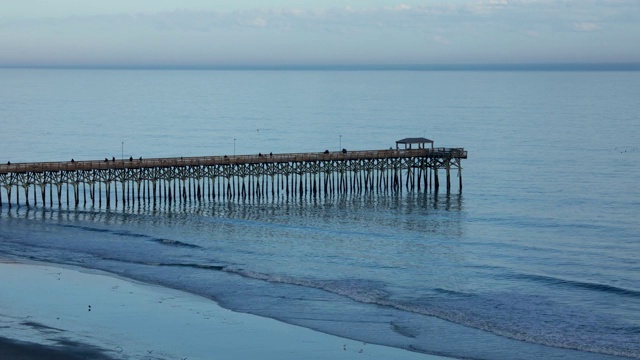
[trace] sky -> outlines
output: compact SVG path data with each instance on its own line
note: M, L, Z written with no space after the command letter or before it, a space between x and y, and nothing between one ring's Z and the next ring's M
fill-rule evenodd
M76 0L0 0L0 66L197 66L363 65L589 63L640 63L640 0L345 0L299 0L120 0L98 1Z

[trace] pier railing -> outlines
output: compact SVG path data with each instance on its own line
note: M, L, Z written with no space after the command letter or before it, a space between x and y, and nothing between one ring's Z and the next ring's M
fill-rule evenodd
M202 166L234 164L285 163L304 161L318 161L371 159L402 158L417 157L421 156L448 159L456 158L461 159L467 159L467 152L462 148L447 148L441 147L432 149L384 150L371 150L339 152L262 154L186 157L135 159L119 159L89 160L53 162L39 162L0 164L0 174L33 172L70 171L83 170L132 169L165 167Z

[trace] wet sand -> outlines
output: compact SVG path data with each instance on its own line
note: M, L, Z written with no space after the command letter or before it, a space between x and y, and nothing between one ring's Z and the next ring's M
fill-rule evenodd
M39 359L94 359L101 360L135 358L146 359L352 359L440 359L444 358L350 340L283 323L275 320L226 310L211 300L174 290L135 282L98 272L43 264L0 262L0 359L32 360Z

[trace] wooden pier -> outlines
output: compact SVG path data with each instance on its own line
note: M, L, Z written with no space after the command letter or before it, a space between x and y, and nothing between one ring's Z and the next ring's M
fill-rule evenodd
M414 138L396 141L396 149L307 153L297 153L138 159L110 159L83 161L12 163L0 164L0 207L15 204L54 206L99 206L114 207L157 202L169 204L190 201L270 198L296 196L320 197L338 194L394 191L439 189L439 170L446 171L446 191L451 190L451 169L457 169L460 190L462 190L461 160L467 158L467 152L462 148L428 148L423 145L433 141L426 139ZM418 148L412 149L410 144L418 144ZM404 143L404 150L398 147Z

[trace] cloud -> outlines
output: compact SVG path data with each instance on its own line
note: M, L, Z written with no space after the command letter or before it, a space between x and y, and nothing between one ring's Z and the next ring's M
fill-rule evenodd
M574 30L584 32L589 32L596 31L601 29L601 26L598 24L590 22L582 22L578 23L574 23L572 27L573 27Z
M240 26L247 27L251 27L264 28L269 27L270 23L267 19L260 17L250 17L252 18L240 19L239 18L238 23Z
M198 31L211 31L222 28L230 29L255 28L282 30L345 32L350 29L417 29L427 31L437 26L453 28L462 24L466 25L473 24L486 26L487 21L505 27L511 27L515 30L528 23L573 23L575 30L584 31L597 30L594 25L603 22L602 16L596 8L588 12L588 16L581 17L587 10L577 5L572 10L568 4L578 4L572 1L553 2L546 0L474 0L455 4L409 5L405 4L389 7L358 8L348 7L317 9L262 9L226 12L194 10L180 10L151 13L119 14L47 18L11 22L10 27L38 29L55 27L62 28L67 27L80 29L84 26L91 28L93 23L116 23L120 26L152 26L167 30ZM609 16L614 18L626 9L623 8L619 11L608 9ZM0 29L7 28L9 23L0 24Z
M431 39L436 42L446 45L448 45L452 42L442 35L436 34L431 36Z
M461 62L497 62L546 56L546 61L553 61L557 49L570 48L576 52L576 59L581 61L604 51L613 56L624 51L627 57L640 59L640 51L631 40L640 37L640 0L468 0L456 2L437 0L428 3L405 0L397 5L373 7L291 8L220 11L187 9L167 11L37 18L23 20L13 19L0 21L0 65L23 60L30 56L34 59L72 61L73 56L84 61L100 61L123 62L133 58L137 61L211 63L243 61L250 62L270 61L275 62L402 62L425 63L456 61Z
M410 5L406 4L400 4L396 6L390 8L391 10L400 11L409 11L413 8Z

